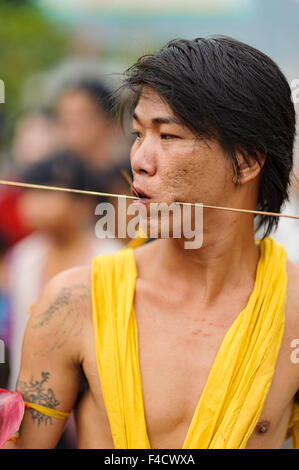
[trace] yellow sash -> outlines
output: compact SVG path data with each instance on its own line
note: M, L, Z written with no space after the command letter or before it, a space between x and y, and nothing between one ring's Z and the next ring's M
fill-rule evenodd
M64 412L38 404L25 401L24 404L26 409L27 408L31 408L41 413L50 417L53 417L57 419L65 419L72 413L68 412Z
M270 387L284 331L284 311L287 285L286 266L287 255L283 247L269 238L259 241L261 255L258 263L255 284L247 305L237 317L227 332L220 347L197 406L183 445L183 449L210 448L244 448L257 423ZM138 349L138 333L133 302L137 275L137 269L133 249L129 248L112 255L104 255L94 258L92 269L92 291L93 313L97 361L102 390L115 448L125 449L150 448L145 419ZM293 434L293 445L299 446L299 408L295 404L287 436Z

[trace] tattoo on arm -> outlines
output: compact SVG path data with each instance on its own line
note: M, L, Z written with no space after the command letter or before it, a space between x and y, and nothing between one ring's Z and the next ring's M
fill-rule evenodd
M32 376L30 382L19 380L17 388L21 393L25 401L38 404L46 407L55 409L60 403L56 398L54 392L52 388L47 388L46 383L50 377L50 373L42 371L40 380L35 380ZM33 422L37 422L38 426L42 423L47 424L52 424L52 417L46 415L36 410L29 408L33 421Z
M32 327L33 329L39 328L50 322L51 318L53 317L56 312L61 311L62 308L67 307L75 307L78 302L86 300L89 295L90 297L90 290L83 284L76 284L71 287L67 288L61 288L56 298L49 308L35 317L37 321Z
M72 293L72 289L68 288L62 288L54 302L50 305L50 307L43 312L36 316L37 321L32 327L35 329L43 326L50 321L52 317L55 313L56 312L63 307L67 306L69 304Z
M71 338L79 335L83 331L84 321L82 312L86 311L88 303L91 297L90 289L82 283L66 288L61 288L54 302L44 311L35 316L35 321L32 325L32 329L39 329L46 325L49 327L47 333L43 333L44 345L40 350L35 352L34 356L41 356L58 349L62 348ZM56 321L52 322L55 316Z

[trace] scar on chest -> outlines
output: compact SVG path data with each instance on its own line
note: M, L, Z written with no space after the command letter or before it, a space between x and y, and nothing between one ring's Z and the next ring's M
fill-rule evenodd
M258 422L255 428L256 433L260 434L264 434L265 433L269 430L270 426L270 422L267 420L262 420Z

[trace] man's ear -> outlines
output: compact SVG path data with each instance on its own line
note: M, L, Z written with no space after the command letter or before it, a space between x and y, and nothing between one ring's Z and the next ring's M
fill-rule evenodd
M235 174L232 181L236 184L244 184L256 178L259 174L265 162L265 157L259 154L258 153L259 161L258 163L257 159L253 156L244 152L237 152L236 155L239 167L240 174L237 178L237 173L235 168Z

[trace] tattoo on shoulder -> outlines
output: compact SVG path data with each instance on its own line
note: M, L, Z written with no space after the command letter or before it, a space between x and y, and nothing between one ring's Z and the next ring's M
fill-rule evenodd
M53 302L47 309L36 316L32 325L32 329L39 329L46 325L49 327L46 333L43 332L44 345L41 350L34 353L34 355L44 355L52 351L62 348L70 339L79 335L82 331L84 326L85 320L83 314L86 310L91 297L90 290L85 284L81 283L67 288L62 288ZM52 322L55 316L56 321Z
M36 316L36 323L31 327L38 328L43 326L50 321L56 312L61 311L62 308L76 305L78 301L86 300L91 291L83 284L76 284L71 287L65 288L61 288L56 298L52 304L43 312Z
M21 393L25 401L33 403L55 409L60 403L56 398L54 392L52 388L47 388L46 382L47 382L50 376L50 372L46 372L42 371L41 374L41 379L37 380L32 377L29 382L20 380L19 379L17 388ZM46 424L52 424L52 417L46 415L36 410L29 408L33 421L33 422L37 422L38 426L42 423Z
M57 311L63 307L65 307L69 304L71 296L71 289L69 288L62 288L59 293L54 302L50 305L48 309L36 316L37 321L33 326L33 328L38 328L43 326L50 321L53 316Z

